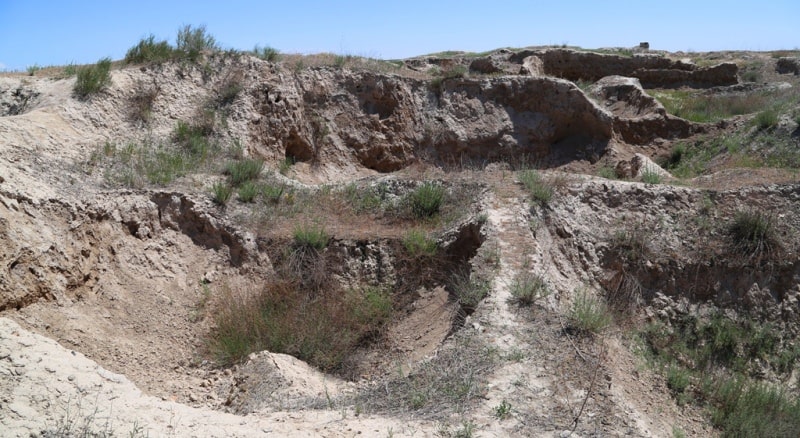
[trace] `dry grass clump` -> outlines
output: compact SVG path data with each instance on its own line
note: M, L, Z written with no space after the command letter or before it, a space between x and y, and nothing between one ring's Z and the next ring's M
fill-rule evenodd
M225 288L214 317L216 327L209 342L209 348L223 366L241 361L253 352L263 350L292 355L322 370L332 372L343 371L342 367L355 350L379 336L392 314L392 300L390 295L380 288L370 287L359 289L335 289L319 293L313 293L303 288L297 281L281 278L273 278L258 286L253 285L239 289Z
M530 194L532 200L543 206L547 205L551 200L555 192L554 187L546 180L544 178L538 170L532 169L518 171L518 178L520 182Z
M756 210L740 210L735 213L733 220L728 227L728 233L731 238L734 251L751 260L759 262L773 259L782 247L775 226L775 217L771 214Z
M159 85L154 81L152 85L149 86L141 82L137 84L135 93L130 100L130 116L132 121L136 122L147 123L151 120L153 108L156 100L161 91Z
M497 352L472 332L462 331L454 334L450 344L441 349L434 358L423 363L409 375L394 376L365 389L355 396L354 404L366 407L368 412L394 413L412 412L425 418L441 418L445 415L453 413L462 413L480 401L486 392L487 377L496 365L498 357Z
M612 322L612 315L606 303L600 298L593 295L586 289L579 289L577 293L569 314L570 328L582 334L589 335L597 335L604 331Z
M531 306L541 299L547 297L550 293L550 289L544 278L531 272L526 271L517 273L510 286L511 297L511 301L521 306Z
M734 116L758 112L770 104L775 96L768 92L758 92L742 94L730 94L726 95L712 94L703 94L681 90L661 90L650 92L665 108L671 114L694 122L705 123L713 123Z

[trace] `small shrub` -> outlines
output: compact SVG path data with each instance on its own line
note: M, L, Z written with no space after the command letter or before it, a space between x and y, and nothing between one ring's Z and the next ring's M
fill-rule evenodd
M280 52L276 49L269 46L261 47L256 45L252 53L257 57L263 60L271 62L275 62L279 60L280 56Z
M111 82L110 72L111 64L111 59L106 57L99 60L97 64L83 67L78 70L76 80L73 91L79 98L84 99L105 89Z
M63 68L62 77L68 78L69 77L75 76L77 74L78 68L74 63L70 63Z
M238 70L226 76L218 86L216 91L217 93L216 104L218 108L227 106L234 102L244 88L243 81L244 79L242 71Z
M551 200L554 194L554 188L546 181L542 178L541 173L534 169L527 169L519 172L518 175L519 180L530 194L532 199L542 205L547 205Z
M744 82L749 82L753 83L758 82L761 80L761 76L759 72L754 70L750 70L742 73L741 77Z
M257 179L264 167L264 162L256 159L246 159L227 163L225 174L229 175L230 182L232 185L237 187L245 182Z
M161 63L167 61L173 57L173 49L166 40L156 41L155 36L151 34L148 37L141 39L137 45L130 48L125 55L124 62L128 64Z
M388 186L384 183L380 183L374 186L361 187L356 183L351 183L346 186L344 190L345 197L348 203L357 214L368 213L376 213L381 211L388 192Z
M540 299L546 297L550 292L548 285L541 276L528 272L520 272L515 276L510 288L512 301L521 306L530 306Z
M226 183L222 182L217 182L212 186L212 190L213 198L214 202L222 206L226 205L230 198L233 192L233 188Z
M673 396L678 397L685 392L689 385L690 381L690 377L688 371L682 367L673 365L667 369L667 386L672 392Z
M593 296L586 290L581 289L577 294L570 313L571 326L578 331L587 334L599 334L609 326L612 320L610 312L605 302Z
M466 314L470 314L475 310L477 306L489 293L491 289L491 283L486 280L474 278L467 272L462 272L454 274L450 279L449 286L451 291L457 299L462 309Z
M410 193L408 199L413 216L420 219L432 217L438 213L444 200L445 192L445 188L438 183L430 182L425 182Z
M325 248L328 244L330 237L324 227L316 224L300 224L294 230L294 242L296 247L300 248L311 249L319 251Z
M435 255L437 251L437 244L435 240L428 238L427 234L422 230L416 229L412 229L407 232L403 239L403 245L412 257L431 256Z
M443 71L442 74L445 79L449 79L462 78L466 77L468 69L462 65L456 65Z
M757 258L770 255L779 249L779 243L777 237L777 233L774 226L774 219L772 215L756 210L741 210L736 212L733 222L729 225L728 232L733 240L735 249L742 254Z
M29 76L34 76L36 72L40 70L41 68L38 64L34 64L27 67L26 70Z
M254 201L259 192L259 188L258 185L251 181L247 181L240 186L238 190L238 197L241 201L246 203L250 203Z
M773 109L769 109L761 111L757 114L755 120L755 124L758 130L766 130L775 126L778 124L778 113Z
M198 61L203 51L215 51L219 49L215 39L212 35L208 34L205 26L192 27L191 25L185 25L179 29L176 40L176 50L186 59L192 62Z
M190 161L182 153L164 148L159 150L155 150L141 158L141 166L148 181L153 184L161 185L165 185L171 182L177 178L184 175L190 166Z

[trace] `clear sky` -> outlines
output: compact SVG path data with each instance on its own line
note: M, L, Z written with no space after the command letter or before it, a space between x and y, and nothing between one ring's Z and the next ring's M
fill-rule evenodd
M649 41L652 49L676 51L704 51L730 49L769 50L800 48L800 0L723 1L719 0L638 1L600 0L529 1L417 0L330 1L294 0L270 1L228 0L219 1L189 0L0 0L0 69L22 70L31 65L55 65L91 63L106 55L120 60L128 49L149 33L173 43L178 28L183 24L204 25L224 48L252 49L255 44L272 46L285 53L307 53L328 52L393 59L446 50L482 51L502 47L565 44L590 48L635 46L641 41Z

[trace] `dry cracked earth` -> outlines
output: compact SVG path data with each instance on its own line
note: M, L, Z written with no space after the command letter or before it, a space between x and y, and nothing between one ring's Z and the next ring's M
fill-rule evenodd
M0 436L56 436L396 436L737 436L714 418L714 399L701 397L701 373L722 373L685 352L673 362L697 371L680 391L666 370L678 369L655 360L642 331L657 326L675 334L687 315L726 315L774 326L781 351L795 351L800 306L800 187L796 171L800 116L797 72L786 71L798 54L723 52L701 54L601 53L565 48L533 48L473 54L432 55L394 62L320 55L266 61L245 53L207 53L196 63L114 64L109 86L85 99L72 93L76 78L56 69L0 75ZM283 329L284 347L221 351L219 340L226 314L243 321L270 287L280 292L265 295L276 303L300 292L302 300L270 309L301 316L285 320L289 331L325 333L318 344L297 340ZM315 312L314 303L342 307L341 297L378 289L390 309L339 352L319 353L352 333L349 323ZM694 96L730 107L743 100L773 101L779 94L786 102L763 127L760 108L699 122L678 111ZM766 212L776 239L741 256L730 242L729 225L741 212ZM792 358L787 368L771 368L765 355L750 359L737 347L751 378L774 385L796 398L797 380ZM307 258L297 258L297 231L308 228L325 230L325 242ZM432 213L415 214L413 198L421 186L442 189L443 201ZM231 163L262 162L251 182L239 184ZM609 320L593 326L578 310L587 306ZM415 233L433 248L421 251L408 242ZM521 286L537 284L532 300L520 299ZM223 202L219 191L233 185L231 198ZM243 187L251 183L257 189L251 201Z

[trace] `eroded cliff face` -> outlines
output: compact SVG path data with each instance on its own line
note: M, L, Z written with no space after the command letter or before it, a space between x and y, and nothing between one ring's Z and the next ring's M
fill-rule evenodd
M796 242L782 246L784 261L730 258L724 227L735 211L749 207L794 213L800 201L796 184L720 192L545 172L556 193L547 206L532 201L510 174L525 164L560 170L571 164L623 166L630 177L658 166L646 156L655 144L708 131L711 127L672 117L643 88L724 86L735 80L736 67L702 68L661 57L600 55L564 50L502 50L476 58L417 58L396 69L354 69L329 66L300 68L244 56L209 55L206 65L169 64L114 69L110 88L84 102L71 97L72 79L0 78L0 311L127 376L150 395L194 405L197 409L126 395L122 417L133 422L148 404L155 431L174 408L193 422L177 427L178 433L224 435L231 430L196 432L213 424L237 424L241 419L217 410L261 416L235 433L244 437L260 432L293 409L308 409L277 431L351 434L354 427L392 424L404 433L433 432L437 426L426 420L404 425L394 414L406 408L393 392L419 384L405 378L429 355L439 355L446 374L469 363L467 344L508 357L531 355L471 371L488 386L480 401L471 400L469 418L497 435L535 435L568 427L581 403L596 414L583 418L578 433L625 431L650 437L670 423L647 413L652 405L670 399L659 378L631 378L637 366L621 345L606 363L590 339L578 345L565 343L562 318L581 287L632 294L653 312L674 314L688 305L707 304L732 309L747 308L767 320L793 329L800 297ZM283 162L295 163L290 178L273 175L281 186L324 191L329 183L360 181L378 198L398 199L418 185L414 178L434 179L453 193L458 186L481 186L466 193L466 219L437 235L442 263L420 268L404 251L404 222L361 215L345 237L333 236L328 250L337 278L349 286L411 283L400 303L403 312L387 331L386 342L356 359L365 382L347 383L325 376L288 357L261 352L240 369L222 371L203 362L204 336L214 328L209 308L234 294L210 298L209 287L224 289L223 284L260 284L275 273L276 261L287 254L275 241L290 242L297 215L248 229L254 208L267 215L278 208L275 203L215 205L209 192L212 185L224 179L222 162L200 167L165 187L119 188L104 175L103 158L130 145L170 143L178 122L197 123L210 119L209 134L217 143L238 145L237 157L261 158L273 169ZM26 433L45 426L27 417L57 418L36 391L55 375L66 389L56 400L64 404L86 384L102 389L103 402L134 391L125 379L96 369L96 363L81 357L80 369L52 370L6 350L37 344L67 364L75 355L2 319L2 368L36 370L0 387L17 405L9 424ZM374 415L346 418L330 406L330 397L345 396L375 382L396 365L402 372L372 389L381 394ZM444 277L462 269L468 278L480 269L497 271L483 303L461 306ZM541 274L553 290L529 316L513 306L511 285L524 270ZM509 399L532 417L497 422L491 412ZM634 234L646 242L635 262L626 256L623 236ZM581 396L594 378L613 380L595 399ZM146 119L135 110L143 95L154 97ZM779 231L790 238L800 226L792 215ZM449 166L479 170L456 177L448 173ZM672 402L663 404L673 417L682 415ZM570 82L579 79L597 81L591 87ZM456 74L428 75L431 67ZM588 371L584 353L596 362ZM711 433L709 426L700 426L698 434Z
M207 212L214 208L185 195L174 193L131 193L119 197L106 191L103 173L93 170L105 144L124 146L127 142L170 142L178 120L193 123L208 118L209 109L214 111L211 129L220 142L238 141L246 154L276 164L286 160L311 165L318 180L339 181L356 176L397 171L417 162L439 165L526 161L550 168L574 162L596 163L609 153L612 160L630 158L638 147L658 139L682 138L706 128L671 116L644 91L637 79L613 76L598 81L587 93L573 83L550 74L573 79L592 72L619 73L658 69L694 72L693 66L656 57L626 57L557 50L538 51L502 51L478 60L418 59L405 62L412 68L452 68L463 64L482 73L421 79L405 70L387 72L329 67L295 69L245 56L212 56L204 67L172 63L114 70L111 88L84 102L71 97L71 79L2 78L0 93L4 117L0 117L0 132L3 136L0 182L4 266L0 308L19 308L43 298L54 299L77 290L94 290L103 270L118 256L100 242L128 235L144 241L171 231L185 234L200 247L221 252L231 266L241 266L253 257L250 240ZM152 95L152 108L145 122L135 111L141 95ZM231 86L240 88L232 99L224 94ZM522 65L543 67L538 73L527 70Z
M542 165L552 166L575 160L597 161L613 145L642 145L659 138L685 137L701 130L697 125L667 117L663 109L640 104L642 92L620 94L621 84L607 84L616 95L613 109L591 99L570 80L596 80L611 74L640 77L636 72L682 72L699 75L706 70L660 57L603 55L561 50L501 52L471 62L474 74L424 79L409 69L387 72L320 67L296 70L248 57L216 57L203 68L169 64L115 71L111 89L85 103L69 99L68 79L50 83L6 80L1 93L5 115L22 115L61 105L57 116L84 137L83 143L149 136L157 140L168 137L177 120L199 119L209 101L218 103L225 86L241 87L242 92L226 104L224 126L216 127L219 135L240 141L251 154L275 162L288 158L295 162L323 163L330 170L394 172L418 160L438 163L463 160L489 162L510 156L529 155ZM137 98L147 91L154 95L154 108L145 125L131 113ZM420 59L407 64L421 70L428 66L456 66L469 60ZM708 84L724 85L735 79L735 71L721 79L710 79ZM685 86L696 85L694 79L686 78L676 81ZM532 72L522 67L537 64L544 70ZM634 114L623 108L636 108Z

